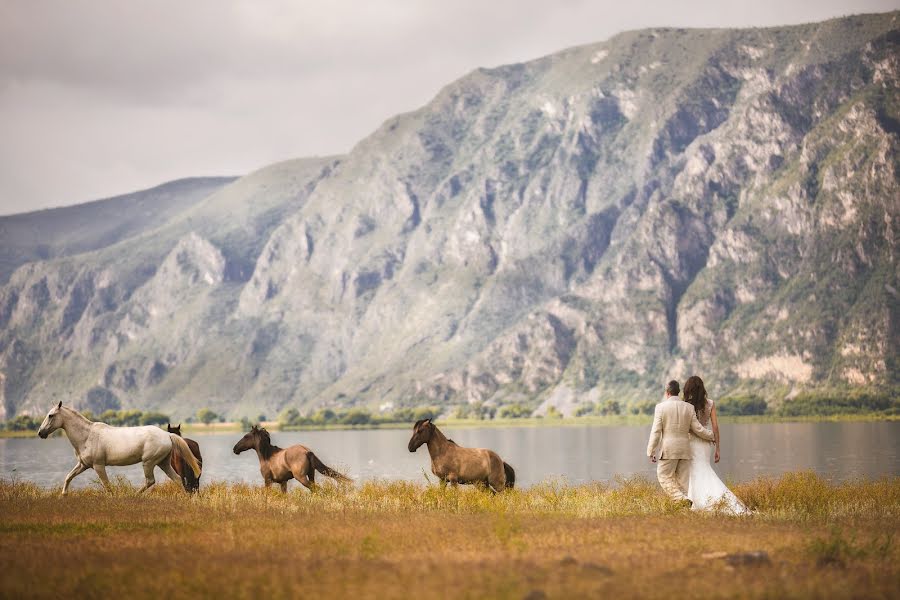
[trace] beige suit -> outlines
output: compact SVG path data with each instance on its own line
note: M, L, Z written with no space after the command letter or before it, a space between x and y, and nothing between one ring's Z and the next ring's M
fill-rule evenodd
M676 396L669 396L666 400L656 405L653 424L646 454L652 458L660 449L657 470L658 479L663 489L675 500L686 500L691 461L690 436L692 433L703 439L714 441L714 436L712 431L703 427L696 415L692 405L681 400Z

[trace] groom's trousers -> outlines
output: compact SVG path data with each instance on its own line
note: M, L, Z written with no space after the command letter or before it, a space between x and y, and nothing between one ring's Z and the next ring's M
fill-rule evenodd
M677 501L686 499L688 490L690 474L691 459L659 459L657 465L657 474L659 482L664 491L673 499Z

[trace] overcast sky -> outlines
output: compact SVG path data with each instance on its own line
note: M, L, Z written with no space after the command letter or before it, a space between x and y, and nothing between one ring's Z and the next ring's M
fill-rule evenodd
M474 68L527 60L574 45L601 41L620 31L653 26L716 27L763 26L806 22L855 13L900 9L900 0L606 1L550 0L312 0L227 2L223 0L151 1L0 0L0 215L76 203L133 191L185 176L242 174L286 158L344 153L388 117L424 104L444 85Z

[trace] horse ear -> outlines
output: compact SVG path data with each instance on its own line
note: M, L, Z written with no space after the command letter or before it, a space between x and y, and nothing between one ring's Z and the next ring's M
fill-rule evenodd
M57 408L58 408L58 409L62 407L62 401L59 401Z

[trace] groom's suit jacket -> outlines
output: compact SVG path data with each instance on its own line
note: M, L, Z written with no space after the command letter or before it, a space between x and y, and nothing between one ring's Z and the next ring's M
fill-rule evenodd
M692 405L675 396L671 396L656 405L653 424L647 450L647 456L653 456L660 447L659 459L691 459L690 438L691 432L703 439L714 441L714 436L711 430L704 428L698 419Z

